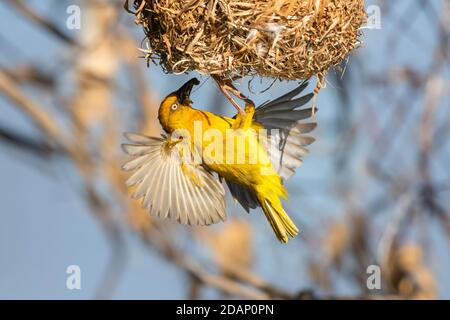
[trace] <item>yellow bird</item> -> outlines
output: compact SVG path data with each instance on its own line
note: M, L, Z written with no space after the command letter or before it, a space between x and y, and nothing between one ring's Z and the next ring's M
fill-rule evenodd
M197 79L193 78L176 91L168 95L161 103L158 118L166 134L159 138L130 133L125 134L131 143L123 145L124 151L133 157L122 168L131 173L126 185L135 187L134 197L143 199L143 206L153 215L164 218L172 218L184 224L208 225L226 220L225 203L225 191L221 181L224 179L233 198L239 202L247 212L259 206L261 207L279 241L286 243L289 236L294 237L299 231L282 206L281 198L287 198L287 192L283 185L284 181L291 177L302 162L301 158L307 153L306 147L315 140L306 134L313 130L317 124L308 120L313 114L312 108L300 108L311 100L313 93L296 98L306 87L307 82L288 93L274 100L255 108L251 100L245 98L245 112L241 110L232 118L217 115L213 113L193 108L190 94L193 86L200 84Z

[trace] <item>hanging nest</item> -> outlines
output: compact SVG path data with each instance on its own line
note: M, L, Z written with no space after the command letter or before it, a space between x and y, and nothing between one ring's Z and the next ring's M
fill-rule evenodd
M364 0L134 0L136 24L142 25L146 36L147 46L144 50L148 61L159 62L167 73L182 73L194 70L204 74L233 79L254 75L290 80L308 79L315 74L322 80L330 67L339 65L353 49L359 45L360 26L365 22Z

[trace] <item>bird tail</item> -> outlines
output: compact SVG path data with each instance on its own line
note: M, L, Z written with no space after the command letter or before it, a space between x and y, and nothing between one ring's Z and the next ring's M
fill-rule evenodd
M264 213L272 228L278 240L283 243L288 243L288 236L294 237L298 234L299 230L285 211L282 206L281 202L278 198L272 200L265 198L260 198L259 201Z

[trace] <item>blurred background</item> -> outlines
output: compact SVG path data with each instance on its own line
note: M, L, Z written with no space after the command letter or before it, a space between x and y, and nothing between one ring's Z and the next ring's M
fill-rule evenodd
M34 1L2 0L0 8L0 299L65 299L286 298L368 298L410 298L417 299L450 298L450 81L449 64L450 2L443 0L366 1L366 7L380 8L381 28L363 30L361 48L353 52L341 69L329 72L326 87L319 92L316 139L303 165L286 185L291 195L285 206L302 233L285 246L278 243L261 211L253 210L249 215L228 198L228 221L212 227L193 228L151 218L136 201L129 199L120 166L126 159L120 148L125 130L157 135L162 132L155 116L161 99L195 74L183 75L164 74L159 66L147 64L138 48L143 46L144 33L134 22L134 16L123 9L124 1ZM239 88L259 104L291 90L298 83L247 78L241 81ZM201 76L202 85L193 93L194 106L231 116L234 111L209 77ZM81 290L69 290L66 285L70 265L80 266ZM369 266L378 266L382 272L380 289L369 289L366 282L374 270ZM80 28L73 19L79 12ZM312 80L308 90L313 91L316 82Z

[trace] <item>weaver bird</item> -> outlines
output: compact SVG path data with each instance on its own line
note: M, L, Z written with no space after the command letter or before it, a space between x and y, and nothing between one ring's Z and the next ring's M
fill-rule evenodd
M279 241L286 243L290 237L297 235L298 229L282 207L281 198L287 198L287 192L282 183L291 177L302 162L301 158L307 153L306 147L315 140L308 135L317 125L309 120L313 113L312 108L299 109L313 98L313 93L296 98L306 87L307 82L288 93L256 108L251 100L239 96L245 100L245 110L239 109L235 117L231 118L193 108L190 94L194 85L198 85L199 81L195 78L187 82L178 90L168 95L162 102L159 109L158 119L166 134L161 137L149 137L133 133L124 134L131 143L123 145L124 151L133 157L122 168L132 173L126 184L134 189L134 198L143 198L142 204L151 214L159 217L175 219L184 224L208 225L226 220L224 187L222 183L223 179L234 199L239 202L246 211L260 206ZM258 132L267 132L266 139L262 139ZM195 138L201 129L200 139ZM241 145L234 143L240 138Z

